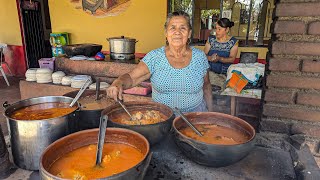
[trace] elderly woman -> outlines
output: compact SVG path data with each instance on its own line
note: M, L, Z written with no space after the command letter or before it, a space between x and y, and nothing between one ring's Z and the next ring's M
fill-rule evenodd
M152 99L156 102L164 104L172 108L177 107L183 112L197 112L212 111L212 97L211 86L209 81L208 70L209 66L206 56L203 51L189 46L192 28L191 30L190 18L187 13L180 11L178 12L174 12L168 15L165 25L165 33L167 41L166 46L153 50L147 54L137 66L137 67L130 72L117 78L107 90L108 96L116 100L117 98L122 99L122 95L123 89L127 89L135 86L145 80L150 79L152 84Z
M236 57L238 50L238 40L234 37L232 37L228 35L231 27L234 26L234 22L233 22L226 18L222 18L217 21L216 26L216 35L209 36L209 37L204 50L207 55L208 60L210 65L210 70L211 70L216 73L221 74L226 74L227 72L228 67L233 63Z

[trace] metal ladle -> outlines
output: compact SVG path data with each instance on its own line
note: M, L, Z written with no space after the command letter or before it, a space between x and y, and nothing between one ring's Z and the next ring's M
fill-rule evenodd
M96 167L100 167L101 161L102 161L102 157L103 147L105 142L105 138L107 123L108 117L109 116L105 115L101 117L100 118L99 132L98 137L97 149L96 156Z
M174 110L177 114L181 116L181 117L191 128L197 135L202 136L204 135L189 121L180 110L176 107L175 106Z
M90 78L88 78L82 86L77 94L73 100L70 104L69 106L72 107L78 100L82 94L91 83L92 82Z
M117 101L125 111L130 117L130 120L133 120L133 118L131 114L126 107L122 102L121 100L117 98Z
M96 83L96 101L100 100L99 99L100 85L100 80L101 79L97 78Z

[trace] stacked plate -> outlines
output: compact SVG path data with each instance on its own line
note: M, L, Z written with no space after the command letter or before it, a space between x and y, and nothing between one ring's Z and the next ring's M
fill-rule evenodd
M52 75L52 79L54 84L61 84L62 79L65 75L65 73L61 71L56 71L58 72L54 72Z
M101 90L106 89L111 85L105 82L100 82L100 89L103 89ZM95 90L96 88L96 83L94 83L90 85L89 88L90 89L91 89Z
M67 85L67 86L71 85L71 83L73 76L64 76L63 78L62 76L61 84L63 85Z
M36 79L37 83L48 83L52 82L52 70L47 68L39 68L38 70L37 68L36 75Z
M73 77L71 81L71 87L74 88L81 88L88 78L91 80L92 80L91 77L92 76L84 75L77 75Z
M27 70L25 74L26 80L27 81L36 81L37 79L36 78L36 74L37 68L31 68Z

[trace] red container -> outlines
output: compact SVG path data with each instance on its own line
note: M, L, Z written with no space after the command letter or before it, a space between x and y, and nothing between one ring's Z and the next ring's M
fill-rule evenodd
M149 95L147 94L151 93L152 90L151 83L147 82L141 82L143 83L139 83L141 84L137 86L123 91L123 92L127 94L142 95Z

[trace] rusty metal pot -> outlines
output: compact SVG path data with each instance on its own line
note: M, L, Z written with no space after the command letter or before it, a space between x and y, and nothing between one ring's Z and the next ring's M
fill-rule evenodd
M74 132L78 131L78 111L76 110L70 113L63 116L48 119L36 120L18 120L11 118L11 114L15 111L22 108L33 105L42 103L57 102L72 103L72 98L61 96L46 96L40 97L32 98L20 101L15 103L11 105L6 103L2 105L6 108L5 109L4 116L6 117L9 128L10 139L12 151L13 158L14 162L18 167L29 170L39 170L39 162L40 156L44 149L48 146L53 142L58 139ZM78 104L74 105L78 107Z
M126 113L123 109L119 104L114 104L108 107L104 110L102 111L102 115L108 115L109 119L108 124L108 126L114 127L118 127L130 129L140 133L146 137L151 145L155 144L162 140L169 132L171 128L172 124L172 122L175 116L171 108L163 104L157 103L152 101L136 102L132 102L125 102L124 103L129 111L138 111L155 110L159 111L167 117L166 120L159 123L154 124L142 125L129 125L117 123L112 120L113 119L124 113Z
M42 179L47 180L60 180L62 179L49 173L48 170L54 162L62 156L78 148L88 145L92 144L96 144L98 140L99 129L90 129L71 134L58 140L53 143L45 150L41 156L40 163L40 174ZM125 171L115 175L107 177L101 179L109 179L113 180L128 179L143 179L148 166L151 159L151 155L149 152L149 144L145 137L140 134L133 131L127 129L115 128L107 128L105 142L120 143L127 144L132 146L140 150L144 154L144 158L135 166Z
M249 136L249 140L243 144L229 145L225 145L209 144L195 140L184 135L179 130L184 128L188 126L180 117L175 118L173 122L173 127L174 139L176 144L183 153L189 158L195 162L202 165L216 167L221 167L230 165L240 160L246 156L250 153L254 146L255 135L255 131L253 127L249 124L243 120L234 116L229 115L215 112L196 112L192 113L186 113L185 115L194 125L199 124L214 124L234 129L239 131Z
M81 106L83 106L83 104L80 104L79 121L79 129L82 130L96 128L100 127L99 126L100 119L101 113L104 108L91 110L87 110ZM88 96L93 96L96 94L96 90L87 90L83 92L83 93L80 97L80 98ZM73 91L62 95L65 96L73 98L77 95L78 91ZM99 93L101 95L105 95L105 97L107 97L106 92L105 90L100 90ZM114 100L109 99L112 101ZM93 101L95 100L93 99L92 99Z

